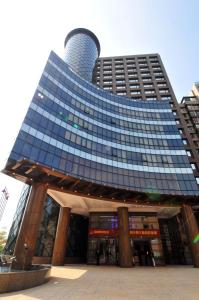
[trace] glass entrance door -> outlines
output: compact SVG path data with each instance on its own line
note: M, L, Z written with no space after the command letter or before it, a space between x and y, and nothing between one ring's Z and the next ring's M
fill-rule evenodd
M134 261L135 265L140 266L152 266L152 252L151 247L150 240L136 239L133 240L133 245Z
M104 265L116 265L118 262L118 251L117 240L116 238L106 237L98 237L94 238L89 238L88 249L88 263L93 264L98 264L98 260L99 260L99 264Z

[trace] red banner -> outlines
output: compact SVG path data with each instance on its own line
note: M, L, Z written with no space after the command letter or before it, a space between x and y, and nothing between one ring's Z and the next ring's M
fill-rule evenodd
M130 233L130 236L135 237L159 237L160 235L160 234L159 230L155 229L131 229L129 233ZM116 229L89 229L89 236L118 236L118 230Z
M92 236L116 236L118 234L118 230L114 229L89 229L89 235Z

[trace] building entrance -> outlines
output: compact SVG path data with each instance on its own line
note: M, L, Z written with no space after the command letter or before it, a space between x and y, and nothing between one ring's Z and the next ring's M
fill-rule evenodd
M66 258L65 262L68 263L85 263L87 260L87 254L88 234L88 219L87 217L75 214L71 214L70 219L69 229L68 238L67 249L66 254Z
M153 266L153 260L152 262L153 254L152 252L150 240L137 239L133 241L133 248L134 258L134 262L136 266Z
M95 238L90 238L89 240L88 259L88 263L94 264L107 265L114 265L118 264L118 242L116 238L106 237L99 237Z

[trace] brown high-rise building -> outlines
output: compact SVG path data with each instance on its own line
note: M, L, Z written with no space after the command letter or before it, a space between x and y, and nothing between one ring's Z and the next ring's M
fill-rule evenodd
M199 183L199 98L196 96L184 96L180 104L181 113L182 113L184 121L184 125L183 123L181 128L182 134L185 137L186 141L185 147L193 170L198 183Z
M193 170L197 182L199 185L199 83L197 82L195 83L194 83L190 92L188 96L183 97L181 102L180 105L181 112L183 116L183 122L181 128L181 132L187 142L185 146L189 160ZM199 212L198 207L195 207L194 212L197 219L199 225Z
M174 101L175 98L170 84L159 54L148 54L146 55L138 55L114 57L109 57L99 58L97 61L94 72L93 81L95 83L101 87L106 90L111 91L115 94L125 96L134 100L146 100L150 101L159 100L165 100Z
M19 208L8 239L7 251L13 250L18 259L18 268L24 264L23 245L26 244L30 250L26 261L27 266L32 262L46 262L61 266L65 262L81 262L107 264L117 264L123 267L129 267L133 265L153 265L176 264L193 264L199 268L199 258L197 254L199 246L196 240L198 230L192 209L199 202L199 190L193 168L189 161L189 152L185 148L188 142L182 128L185 123L159 54L153 54L98 58L100 53L100 44L95 35L88 30L80 28L69 33L65 41L65 55L63 60L53 52L51 53L4 171L7 174L25 182L31 187L31 193L25 192L21 198ZM23 215L22 227L18 226Z
M199 98L199 82L195 82L192 87L191 92L190 90L189 96L193 96L194 97Z

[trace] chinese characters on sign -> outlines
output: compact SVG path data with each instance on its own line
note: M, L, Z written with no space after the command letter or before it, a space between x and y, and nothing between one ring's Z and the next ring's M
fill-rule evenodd
M131 229L130 232L129 231L131 237L159 237L160 235L160 234L159 230L155 229ZM114 229L90 229L89 232L89 236L118 236L118 230Z

